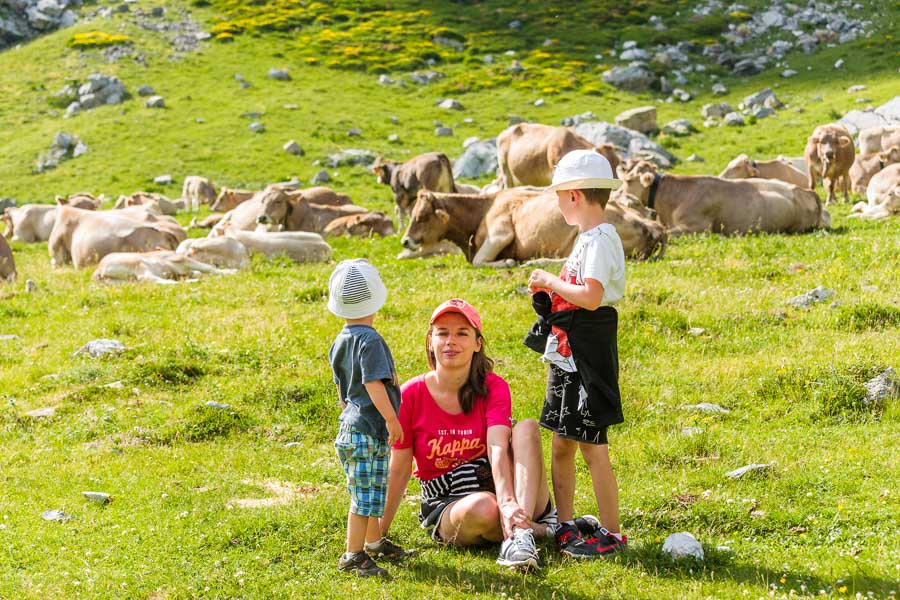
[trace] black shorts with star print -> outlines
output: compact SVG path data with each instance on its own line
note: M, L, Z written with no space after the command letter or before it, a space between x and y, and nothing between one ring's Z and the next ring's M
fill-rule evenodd
M597 424L596 419L603 407L596 402L592 402L582 386L578 372L568 372L551 363L548 378L545 400L540 420L540 425L557 433L559 437L595 444L608 444L607 433L607 426Z

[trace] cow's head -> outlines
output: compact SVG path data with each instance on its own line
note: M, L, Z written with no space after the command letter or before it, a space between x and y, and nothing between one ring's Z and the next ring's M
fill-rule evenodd
M656 176L656 167L648 161L631 159L624 165L620 165L617 171L618 178L624 182L616 193L615 199L622 205L642 211L648 202L650 188ZM631 168L627 169L630 163Z
M263 193L261 201L261 206L257 220L258 223L264 225L281 225L285 224L293 209L290 197L283 189L277 187L269 186Z
M603 156L608 160L613 171L615 171L621 162L621 159L619 153L625 151L621 148L609 143L605 143L594 147L595 151Z
M234 194L232 190L223 187L211 205L210 210L216 212L226 212L234 207L233 203L234 201Z
M895 145L887 150L880 153L879 158L880 162L885 166L895 163L900 162L900 146Z
M820 159L826 162L830 162L834 160L839 149L853 144L851 138L843 133L829 128L825 129L817 129L809 139L809 142L814 145L816 153Z
M376 176L376 179L379 184L391 185L391 183L393 172L398 163L394 161L384 161L380 156L374 163L372 168L373 172Z
M415 250L424 244L433 244L442 239L448 230L450 215L445 209L442 202L436 198L432 192L421 190L418 195L416 202L413 208L410 222L402 239L402 245L409 250Z
M352 215L346 218L345 225L346 233L352 236L370 236L374 234L383 237L395 234L392 222L382 212L368 212Z
M730 179L754 178L759 176L759 171L755 161L752 161L747 154L740 154L728 164L719 177Z

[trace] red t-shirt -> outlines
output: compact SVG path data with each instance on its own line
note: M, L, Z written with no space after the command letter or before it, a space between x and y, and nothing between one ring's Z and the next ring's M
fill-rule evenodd
M401 388L401 402L398 418L403 431L403 441L393 444L396 449L412 448L416 466L415 476L421 480L430 480L474 459L487 455L487 428L498 425L511 427L511 398L508 383L497 375L492 373L486 377L487 398L477 397L469 414L450 414L439 407L429 392L423 375L407 381Z

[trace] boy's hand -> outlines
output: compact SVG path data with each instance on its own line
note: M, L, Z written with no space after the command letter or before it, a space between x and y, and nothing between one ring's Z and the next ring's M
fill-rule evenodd
M532 292L536 292L544 289L549 290L553 280L558 279L557 277L546 271L541 269L534 269L531 273L528 280L528 289Z
M389 436L388 443L389 446L393 446L397 442L403 442L403 431L398 419L394 417L385 420L386 428L387 426Z

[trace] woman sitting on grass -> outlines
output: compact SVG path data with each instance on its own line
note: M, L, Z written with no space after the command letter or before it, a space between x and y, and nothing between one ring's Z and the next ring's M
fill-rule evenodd
M430 371L403 384L399 419L403 432L402 440L392 447L387 501L381 524L382 533L386 535L409 481L414 457L416 462L416 476L421 480L422 496L419 519L423 528L430 529L432 538L443 544L472 545L502 542L498 564L526 569L538 567L535 537L552 537L556 521L544 467L538 423L530 419L511 426L511 398L508 384L492 371L494 362L485 354L481 320L476 310L463 300L452 299L439 306L433 313L425 344Z

